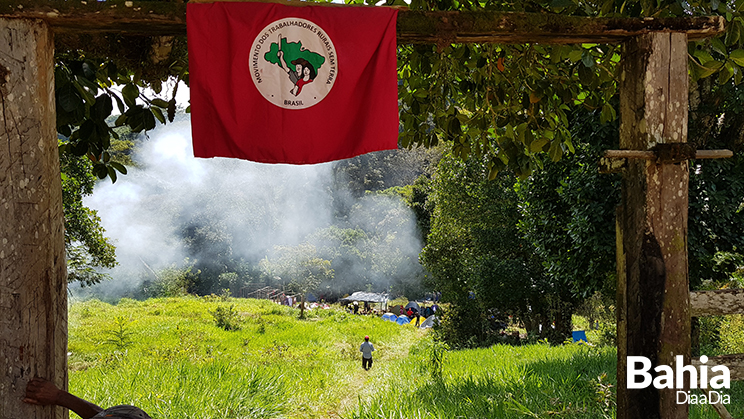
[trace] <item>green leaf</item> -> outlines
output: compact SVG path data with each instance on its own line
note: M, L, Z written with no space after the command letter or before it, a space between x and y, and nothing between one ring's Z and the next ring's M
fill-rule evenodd
M125 166L119 163L115 162L110 162L110 166L112 167L121 173L125 175L127 174L127 170Z
M107 94L104 93L95 98L95 102L91 109L91 118L97 120L104 120L110 115L113 110L113 107L111 97Z
M739 49L732 51L730 55L729 54L729 59L735 62L738 66L743 67L744 67L744 49Z
M65 137L67 137L69 138L71 134L71 129L69 125L65 124L66 125L58 126L57 129L58 133L59 133Z
M166 120L160 108L152 107L150 108L155 117L159 121L163 124L167 123L166 122Z
M717 52L725 56L727 52L727 50L721 38L714 38L710 40L711 42L711 47Z
M702 79L708 77L717 72L720 67L723 63L715 61L708 61L705 65L701 65L694 60L689 60L691 61L694 74L694 79Z
M613 121L615 118L615 111L613 107L608 103L605 103L602 108L600 118L600 122L604 124L605 123Z
M114 124L114 126L119 127L125 125L127 122L128 117L124 114L121 114L116 120Z
M542 151L543 147L549 142L549 139L543 137L536 140L531 143L529 147L530 152L535 153Z
M447 127L448 133L452 136L457 136L461 134L462 130L460 122L456 117L452 117L454 118L451 118L448 124L448 129Z
M80 83L76 83L71 84L73 85L80 95L85 101L88 105L93 105L95 98L91 92L83 87ZM79 79L82 80L86 80L84 79Z
M572 143L571 138L567 136L564 142L564 143L567 147L571 153L575 153L575 149Z
M87 143L83 141L80 141L73 145L72 150L73 154L76 156L81 156L85 155L88 151L88 143Z
M125 123L130 127L132 131L137 132L141 132L144 128L144 109L141 105L137 105L129 108L125 114L127 118Z
M583 63L585 67L590 68L594 67L596 63L595 62L594 58L590 52L585 50L582 55L582 63Z
M84 106L83 101L74 86L70 83L63 86L57 90L57 97L60 104L63 110L67 112L73 112L78 108Z
M574 49L569 53L568 57L570 61L575 63L581 59L582 59L583 54L583 50L581 49Z
M728 82L734 74L734 65L730 62L726 62L723 67L719 73L719 84L724 84Z
M95 123L91 120L86 120L80 127L77 131L78 137L82 140L88 140L92 137L95 130Z
M170 103L165 101L165 100L158 98L156 98L151 100L151 104L152 104L161 108L168 108L169 104Z
M127 83L122 90L123 99L126 104L129 108L136 106L136 100L139 95L139 90L135 84L131 83Z
M156 123L154 115L152 111L150 110L153 108L149 108L144 111L143 115L144 129L147 131L154 129L156 127Z
M500 170L500 167L496 165L492 165L489 170L489 172L488 177L489 181L493 181L497 177Z
M712 71L711 75L721 69L722 66L723 68L724 62L715 60L711 60L703 64L703 67L707 69Z
M172 98L168 103L169 105L167 109L167 113L168 119L169 122L173 122L175 117L176 109L176 103L175 98Z
M729 27L729 28L726 32L725 42L727 46L732 46L738 43L740 36L740 28L737 22L733 22Z
M85 87L89 90L88 94L96 94L98 91L100 87L96 82L88 79L84 77L77 77L76 81L81 87Z
M592 84L594 77L594 72L589 68L585 66L581 65L582 66L578 66L578 73L580 82L585 86L589 86Z
M116 170L115 172L114 168L109 166L110 167L106 167L106 170L109 177L112 181L112 183L115 183L117 179Z
M116 94L111 94L111 95L115 100L116 101L119 112L122 114L126 111L126 109L123 102L122 101Z
M561 61L562 56L564 47L561 45L556 45L558 46L553 46L553 47L550 53L550 59L551 63L555 64Z
M553 141L550 148L548 152L549 156L553 162L557 162L557 161L561 160L563 152L560 141Z
M696 49L693 53L692 55L698 59L700 63L706 63L704 62L714 61L713 57L712 57L708 51L700 49Z

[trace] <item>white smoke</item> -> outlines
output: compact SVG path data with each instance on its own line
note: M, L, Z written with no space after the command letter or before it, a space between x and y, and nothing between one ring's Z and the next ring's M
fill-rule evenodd
M107 179L98 183L93 194L84 200L85 205L97 211L108 236L112 239L117 249L118 267L109 272L113 279L95 287L93 292L112 291L121 293L121 289L134 288L148 273L170 265L183 263L187 254L181 229L190 220L209 219L212 225L220 225L219 234L230 235L233 256L255 262L270 254L274 246L293 246L303 242L310 234L333 225L334 200L349 194L333 192L333 163L300 166L262 164L234 159L199 159L192 156L190 120L185 119L158 128L152 132L134 157L138 167L130 167L127 175L119 177L114 185ZM372 231L382 225L395 225L396 234L387 245L415 262L422 246L412 212L401 202L391 202L389 197L357 201L347 223L341 227L361 228Z

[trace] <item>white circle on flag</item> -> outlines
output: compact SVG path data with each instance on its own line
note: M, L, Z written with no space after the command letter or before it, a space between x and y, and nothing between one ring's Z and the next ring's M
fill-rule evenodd
M250 74L255 86L265 99L275 105L285 109L305 109L315 105L324 99L334 86L338 76L338 59L335 47L327 33L314 22L300 18L291 17L274 21L265 27L256 37L251 46L249 61Z

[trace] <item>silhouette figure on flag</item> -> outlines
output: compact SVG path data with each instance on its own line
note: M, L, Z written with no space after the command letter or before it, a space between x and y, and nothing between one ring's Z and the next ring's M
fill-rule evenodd
M279 65L287 74L294 87L289 92L295 96L299 96L304 85L311 83L317 76L318 69L322 66L325 61L325 57L319 54L303 48L301 41L295 42L289 42L279 34L279 42L271 44L270 49L264 56L265 60L271 63Z

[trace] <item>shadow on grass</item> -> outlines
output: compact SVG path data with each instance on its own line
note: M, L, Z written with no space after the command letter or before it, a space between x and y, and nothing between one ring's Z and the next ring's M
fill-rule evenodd
M465 375L457 375L458 368L441 380L424 377L411 377L412 385L393 386L389 391L360 406L357 412L347 417L351 419L373 418L395 419L438 418L493 418L556 417L597 419L614 417L615 355L613 351L578 351L562 359L550 358L550 348L546 348L538 360L516 356L512 359L502 359L496 367ZM490 356L498 356L495 350ZM478 364L478 358L470 361Z
M421 365L404 375L406 380L360 405L357 411L347 415L346 419L385 419L518 418L564 418L591 419L612 418L616 417L616 353L611 350L581 350L566 356L554 356L553 350L560 352L561 348L548 348L541 354L507 356L493 367L482 358L472 357L471 362L484 365L480 372L466 374L462 371L473 371L472 367L450 365L443 379L433 379L421 373ZM726 407L735 418L744 417L744 382L734 382L731 389L725 390L732 402ZM691 405L690 419L720 419L715 411L708 405ZM496 357L499 351L481 351L473 353Z

